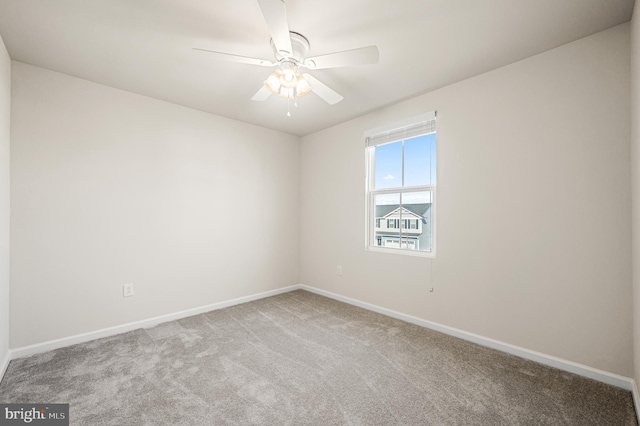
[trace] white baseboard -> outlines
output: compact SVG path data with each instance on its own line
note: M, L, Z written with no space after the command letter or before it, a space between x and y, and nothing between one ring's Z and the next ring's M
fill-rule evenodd
M640 420L640 396L638 390L637 384L635 380L632 380L632 396L636 414L636 418Z
M11 351L7 351L7 352L3 358L0 362L0 383L4 377L4 375L12 358L12 354Z
M34 354L127 332L142 328L149 328L162 323L236 305L301 289L401 320L437 331L542 364L618 387L632 392L636 409L640 415L640 397L635 383L633 379L546 354L534 351L437 323L412 316L306 285L299 284L291 286L186 310L174 313L72 336L23 347L12 349L0 364L0 379L4 373L10 360L29 356Z
M630 391L632 391L634 381L630 378L591 367L571 361L531 350L472 333L398 312L327 291L301 284L299 288L327 297L417 325L431 329L487 347L504 352L545 365L595 380ZM636 392L633 398L637 398Z
M10 351L11 359L22 358L47 351L116 335L142 328L150 328L162 323L179 319L248 302L289 292L300 288L299 284L278 289L216 303L147 319L76 335L48 341L41 343L17 348Z

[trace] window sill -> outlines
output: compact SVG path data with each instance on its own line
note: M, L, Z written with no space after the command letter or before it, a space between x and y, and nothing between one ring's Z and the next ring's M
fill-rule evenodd
M365 247L366 251L391 254L401 255L417 257L430 258L435 258L435 252L428 252L413 250L395 249L391 248L371 247Z

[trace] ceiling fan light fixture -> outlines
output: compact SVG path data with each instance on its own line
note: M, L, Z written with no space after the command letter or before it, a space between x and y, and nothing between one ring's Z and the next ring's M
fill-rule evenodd
M274 93L278 94L280 90L281 84L281 71L278 69L268 76L268 77L264 82L265 86L268 88Z
M299 75L297 79L296 90L296 94L298 97L303 96L310 92L312 88L307 80L303 75Z
M311 87L308 81L303 75L299 74L295 67L287 65L283 65L282 68L275 70L264 82L265 86L274 93L282 97L292 99L296 97L303 96L311 91Z
M288 88L293 88L296 86L297 82L297 77L296 72L294 69L290 68L284 68L281 75L280 80L282 86Z

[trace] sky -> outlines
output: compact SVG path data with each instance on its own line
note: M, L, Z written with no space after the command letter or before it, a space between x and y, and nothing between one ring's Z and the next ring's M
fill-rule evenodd
M383 189L423 185L436 185L436 133L375 147L375 170L374 185L375 189ZM403 193L402 203L407 204L431 202L430 192L424 192ZM376 205L398 204L400 200L399 194L376 195ZM402 167L402 157L403 143L404 145L404 177Z

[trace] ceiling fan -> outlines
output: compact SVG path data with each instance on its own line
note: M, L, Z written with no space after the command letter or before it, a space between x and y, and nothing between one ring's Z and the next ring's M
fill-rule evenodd
M257 101L266 101L271 94L275 93L285 98L294 100L312 91L330 105L340 102L344 97L309 74L300 72L300 69L315 70L377 63L379 58L378 47L370 46L307 58L310 45L308 40L301 34L289 31L284 0L257 0L271 36L271 43L274 53L275 61L261 59L242 56L200 48L193 49L213 54L215 59L268 67L278 67L264 82L264 84L250 100Z

